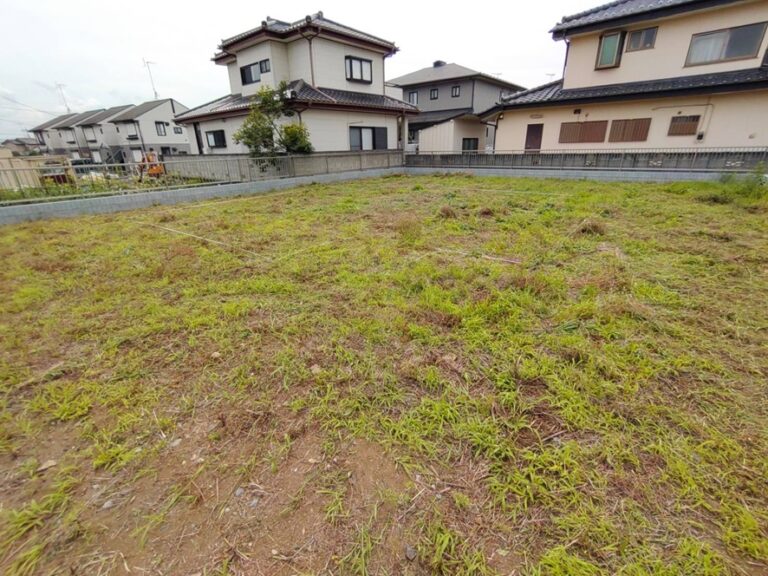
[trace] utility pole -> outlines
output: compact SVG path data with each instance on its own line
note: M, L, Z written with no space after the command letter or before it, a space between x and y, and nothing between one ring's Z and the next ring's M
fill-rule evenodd
M58 90L66 109L67 113L71 113L71 110L69 106L63 89L64 89L65 85L60 83L56 83L55 85Z
M148 61L143 57L143 65L147 68L155 100L158 100L159 98L154 82L151 70L151 65L155 64L154 62Z

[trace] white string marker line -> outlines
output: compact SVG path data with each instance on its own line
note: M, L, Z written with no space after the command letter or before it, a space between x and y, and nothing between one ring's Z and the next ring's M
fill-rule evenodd
M151 223L143 223L144 225L160 229L169 232L190 237L209 243L233 249L250 255L258 258L263 259L261 255L255 252L230 244L220 241L204 237L187 232L166 227Z
M467 252L456 250L437 248L434 252L459 255L474 258L478 258L510 264L515 264L517 265L522 264L522 260L518 259L498 257L485 254L474 254Z

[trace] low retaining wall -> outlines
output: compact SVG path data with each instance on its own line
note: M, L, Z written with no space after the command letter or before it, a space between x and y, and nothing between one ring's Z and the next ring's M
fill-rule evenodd
M715 172L677 171L635 170L566 169L555 169L495 168L446 168L406 167L403 172L410 175L448 174L453 173L480 176L496 176L514 178L547 178L577 180L620 181L629 182L660 182L683 181L718 181L722 175Z
M168 205L228 197L255 195L315 183L329 183L402 174L415 176L452 173L482 176L545 178L584 180L654 182L689 181L717 181L722 175L713 172L673 171L574 169L475 168L421 168L400 166L388 168L355 168L351 171L229 184L214 185L170 190L128 193L111 196L105 196L0 207L0 225L45 219L109 213L145 208L155 205Z
M89 214L103 214L144 208L156 205L169 205L220 198L253 195L315 183L328 183L377 177L403 173L403 168L391 168L373 169L270 180L206 186L201 186L193 188L133 193L30 204L25 204L0 207L0 225L55 218L72 217Z

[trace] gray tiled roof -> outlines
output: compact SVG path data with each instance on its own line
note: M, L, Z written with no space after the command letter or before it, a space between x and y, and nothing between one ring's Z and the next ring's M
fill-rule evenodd
M564 18L550 31L555 33L625 17L638 15L647 12L688 4L696 4L703 0L617 0Z
M415 113L419 110L415 106L385 95L356 92L326 88L314 88L302 80L289 83L288 88L296 91L296 98L291 101L298 104L319 104L329 106L350 106L408 113ZM202 117L214 115L226 115L230 113L246 113L252 102L252 98L238 94L225 96L187 111L176 116L176 121L183 122Z
M455 63L448 63L437 66L431 66L388 80L388 83L398 86L409 86L439 82L464 78L474 78L479 77L484 78L491 82L518 90L523 88L520 86L504 80L466 67Z
M52 128L58 124L67 120L72 117L76 115L75 113L70 113L61 115L54 118L29 130L31 132L43 131Z
M80 123L87 120L92 117L99 113L104 111L104 109L98 109L94 110L88 111L82 113L76 114L69 118L67 120L56 125L56 128L71 128L78 125Z
M142 115L163 104L170 101L170 99L162 99L160 100L148 101L127 110L109 121L113 123L122 122L126 122L134 120Z
M768 66L750 69L637 82L570 89L563 89L563 81L559 80L528 90L511 95L503 99L501 106L505 108L542 104L565 103L572 101L596 100L624 96L651 96L657 93L678 92L700 89L717 89L733 87L761 87L768 84Z
M415 129L422 129L467 115L473 114L473 108L463 108L461 109L446 110L423 112L410 118L408 122L409 127Z
M133 104L117 106L104 110L96 115L74 123L72 125L81 126L94 125L99 124L104 121L133 107Z
M391 50L395 50L395 44L392 42L325 18L322 11L291 23L274 19L268 17L261 25L257 27L223 40L219 47L222 51L236 43L263 32L270 32L282 35L286 35L295 32L308 25L324 28L330 31L380 45Z

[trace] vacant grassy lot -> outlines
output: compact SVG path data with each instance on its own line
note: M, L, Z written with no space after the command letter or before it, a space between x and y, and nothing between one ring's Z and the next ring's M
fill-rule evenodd
M734 199L736 184L647 185L450 177L399 177L301 189L251 198L0 228L0 574L307 574L764 575L768 570L768 210L759 200Z

